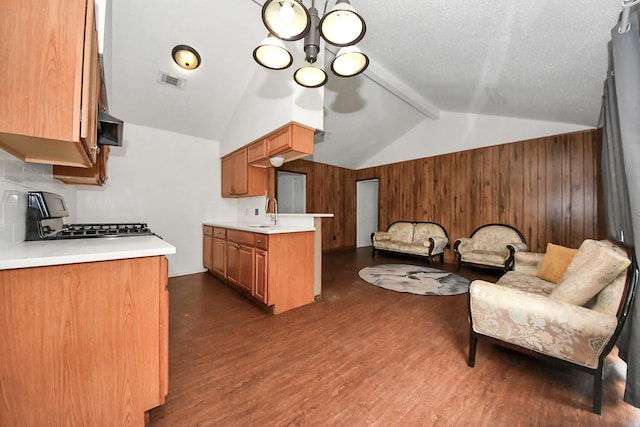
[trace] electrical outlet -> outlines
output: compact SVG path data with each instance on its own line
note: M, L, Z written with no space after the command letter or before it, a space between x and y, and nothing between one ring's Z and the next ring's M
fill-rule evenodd
M257 208L255 208L254 215L257 216L259 215L259 209Z

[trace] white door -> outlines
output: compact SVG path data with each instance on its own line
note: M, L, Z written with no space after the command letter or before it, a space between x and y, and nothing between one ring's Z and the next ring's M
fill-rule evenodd
M378 194L379 184L377 179L372 180L362 181L357 182L357 221L356 228L357 238L356 247L372 246L371 234L378 230Z
M277 171L278 181L277 193L278 207L278 211L281 213L306 213L306 175L302 174Z

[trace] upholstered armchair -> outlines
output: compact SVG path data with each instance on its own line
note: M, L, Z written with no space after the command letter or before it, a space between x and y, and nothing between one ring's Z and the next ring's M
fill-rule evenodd
M481 267L498 268L507 271L512 269L514 261L514 254L519 251L526 251L527 247L525 239L521 232L509 225L503 224L487 224L477 228L468 238L458 238L454 243L453 249L456 256L457 266L458 271L463 263Z
M515 254L515 269L506 273L495 283L475 279L470 286L469 302L470 337L468 364L472 368L475 364L477 340L480 338L592 374L594 378L593 395L593 412L601 414L603 364L605 358L614 346L620 333L637 286L638 277L637 266L633 248L625 248L610 241L585 240L578 250L549 245L545 255L525 252Z
M372 234L373 248L372 256L375 256L376 250L380 250L419 256L426 256L432 263L435 256L440 256L440 262L444 262L444 251L449 245L448 236L447 232L443 226L434 222L418 222L398 221L391 224L386 231L379 231Z

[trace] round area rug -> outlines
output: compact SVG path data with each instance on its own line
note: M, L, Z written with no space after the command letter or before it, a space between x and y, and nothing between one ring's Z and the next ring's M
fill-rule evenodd
M359 277L370 284L390 290L421 295L456 295L468 292L470 283L468 279L453 273L433 268L401 264L384 264L367 267L359 271Z

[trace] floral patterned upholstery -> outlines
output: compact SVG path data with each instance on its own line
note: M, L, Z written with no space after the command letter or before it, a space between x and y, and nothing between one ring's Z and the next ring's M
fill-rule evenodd
M454 250L457 260L458 270L463 262L479 266L485 266L499 268L509 271L513 266L514 254L518 251L527 251L527 246L525 240L521 233L516 229L510 226L502 224L487 224L476 229L469 238L458 238L454 244Z
M469 299L471 330L469 366L475 366L475 342L478 336L485 336L586 368L594 373L594 412L599 413L601 404L602 368L604 357L612 348L620 328L619 317L622 311L618 309L631 298L625 289L635 289L635 275L628 254L620 247L608 241L587 240L583 243L568 267L563 280L568 276L577 277L585 282L602 280L601 271L614 272L615 276L597 295L582 306L551 297L563 281L557 284L538 278L536 274L544 255L526 252L516 253L514 270L507 272L495 283L475 279L470 286ZM621 256L625 259L623 272L619 272ZM592 283L585 283L585 289Z
M482 281L474 281L471 288L472 313L474 330L479 333L551 356L593 368L597 366L601 351L614 332L617 321L616 317L587 308L551 299L546 296L508 287L500 288L494 284Z
M414 255L427 256L432 262L435 255L440 255L441 261L443 260L444 249L448 246L448 237L445 229L439 224L431 222L420 222L416 223L402 221L393 223L389 226L387 231L378 231L373 234L373 241L374 255L376 250L382 250Z

